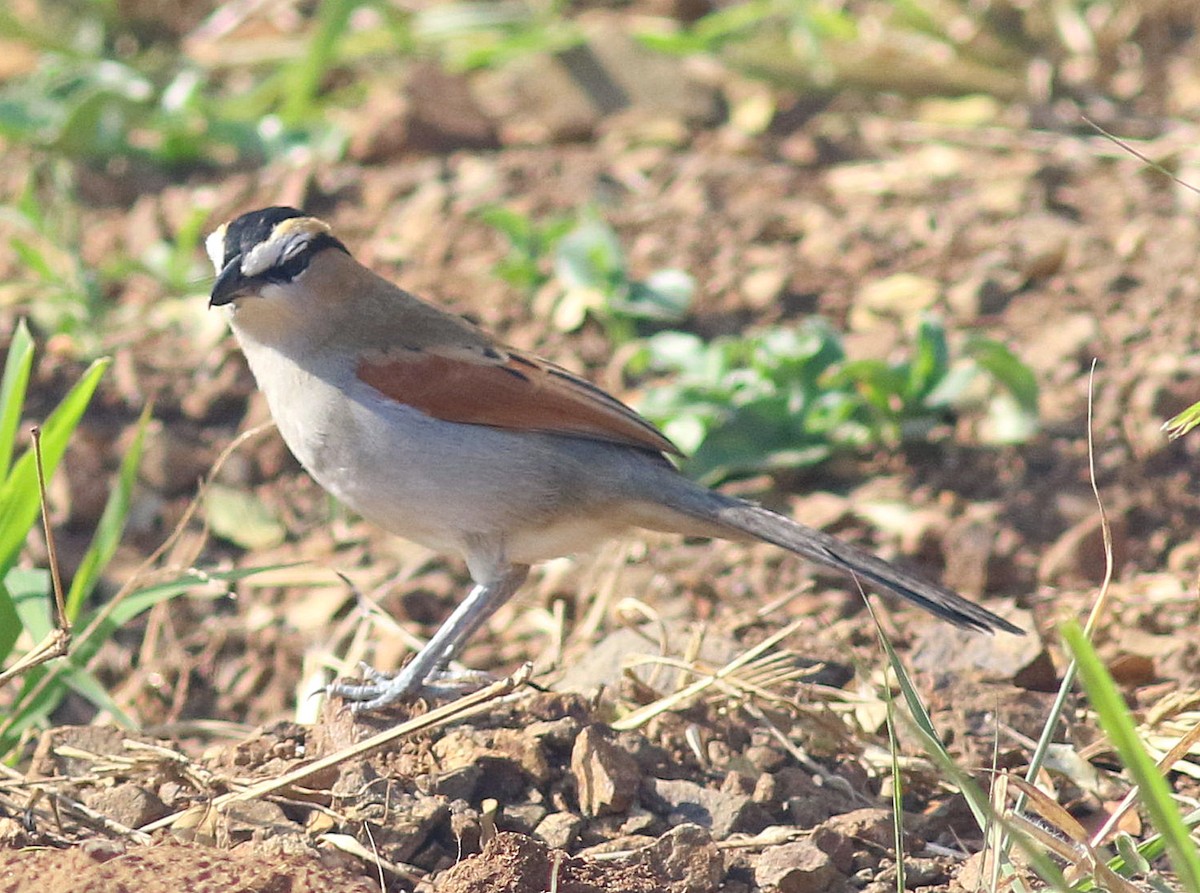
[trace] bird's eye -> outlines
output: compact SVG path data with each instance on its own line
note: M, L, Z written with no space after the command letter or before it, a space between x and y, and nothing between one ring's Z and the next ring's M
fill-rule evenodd
M307 268L312 258L312 252L306 250L295 253L281 264L271 268L263 273L263 278L269 282L281 284L291 282Z

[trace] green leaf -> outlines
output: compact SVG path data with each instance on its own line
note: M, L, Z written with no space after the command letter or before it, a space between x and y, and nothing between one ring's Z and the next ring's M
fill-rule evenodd
M1131 836L1127 832L1121 831L1116 834L1113 841L1119 855L1130 871L1140 874L1150 873L1150 865L1144 856L1139 852L1136 844Z
M811 394L818 390L818 381L829 369L845 360L845 351L840 337L824 319L815 318L807 320L798 328L778 327L766 330L753 339L751 357L752 364L768 378L799 390L806 394Z
M60 679L61 683L83 697L97 708L108 713L120 727L130 729L137 728L138 723L118 705L105 687L90 670L82 666L69 666L63 672Z
M1079 676L1108 741L1116 750L1138 788L1140 799L1158 832L1162 834L1172 866L1183 890L1200 890L1200 853L1176 805L1165 776L1155 763L1138 736L1135 725L1120 691L1092 646L1077 623L1069 620L1062 629L1063 638L1078 665Z
M627 298L614 308L639 318L669 322L677 322L686 316L695 288L694 280L690 275L678 270L665 269L656 272L644 281L632 284Z
M979 366L990 373L996 381L1007 389L1025 411L1036 416L1038 408L1038 386L1033 370L1021 361L1006 345L992 339L976 338L968 342L964 350Z
M20 617L15 605L13 597L7 586L0 581L0 666L5 662L11 653L23 629Z
M556 245L554 266L555 274L567 289L597 289L606 294L612 294L614 287L626 284L625 260L615 233L611 228L593 215L589 215L572 230L563 236Z
M204 506L213 533L250 551L270 548L283 542L286 536L286 528L258 499L243 490L212 483L205 491Z
M18 616L21 629L28 633L30 639L36 642L45 638L53 628L53 602L51 592L51 576L49 570L38 568L12 568L4 578L4 585L10 594Z
M514 210L500 205L493 205L480 209L477 213L481 220L507 237L512 245L524 247L531 246L535 242L533 224L529 217Z
M12 566L39 511L39 494L34 455L30 448L15 464L10 475L0 486L0 573L6 573ZM42 428L42 449L44 468L48 479L52 477L72 435L110 361L102 359L93 362L47 419Z
M1010 393L1004 392L996 395L989 401L987 413L988 423L985 430L981 432L981 439L990 444L1011 444L1024 443L1036 434L1038 427L1037 416L1019 403Z
M820 463L831 455L832 444L824 438L806 438L803 431L794 425L787 398L783 395L772 395L741 406L712 428L703 442L684 464L687 473L708 485L734 475L788 467L806 467Z
M3 378L0 382L0 480L4 480L8 474L15 445L17 429L23 412L25 396L32 369L33 357L33 342L26 323L22 318L17 324L10 342L4 368Z
M894 421L903 406L903 396L907 378L904 370L877 359L864 359L843 363L828 382L832 386L848 387L856 391L872 409L885 419Z
M914 348L914 356L908 367L908 379L905 389L907 399L920 403L929 394L946 375L949 367L949 350L944 326L932 316L923 315L919 323Z
M133 442L123 458L115 485L111 491L91 542L74 576L66 601L67 616L73 621L77 618L84 602L115 553L124 530L131 504L131 498L141 458L145 433L150 417L150 408L148 405L140 417Z
M38 279L48 282L61 282L61 277L55 270L52 262L45 253L28 241L18 236L12 236L8 242L20 261L21 266L25 268Z

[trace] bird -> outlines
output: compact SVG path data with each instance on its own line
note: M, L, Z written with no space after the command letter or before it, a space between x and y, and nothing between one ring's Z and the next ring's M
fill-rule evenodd
M340 682L329 689L356 710L378 710L398 702L452 695L458 688L449 664L486 620L520 588L533 564L584 550L637 528L692 536L766 542L886 590L961 628L1022 634L1022 629L945 587L782 514L691 481L671 461L681 453L655 426L604 390L560 366L499 342L465 319L411 294L357 261L327 223L292 207L272 206L245 213L218 227L205 241L216 274L208 304L223 310L284 441L301 465L323 488L358 514L392 534L464 560L474 585L424 647L396 673L367 670L363 682Z

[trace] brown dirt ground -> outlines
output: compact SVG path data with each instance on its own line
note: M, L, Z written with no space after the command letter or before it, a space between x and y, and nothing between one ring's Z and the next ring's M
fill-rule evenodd
M0 793L0 889L375 890L702 891L895 889L881 655L869 615L848 587L766 547L643 537L545 567L463 655L470 666L505 674L532 660L542 692L524 688L471 718L406 737L261 798L215 799L333 753L406 717L352 719L334 703L301 725L292 720L316 670L334 659L395 667L408 651L403 637L362 607L369 598L406 629L428 635L465 589L465 569L390 538L329 504L270 430L242 444L216 475L220 484L253 494L287 529L284 543L248 553L191 522L163 564L173 568L305 564L160 605L103 649L96 671L143 731L117 732L81 700L69 700L27 748L22 773L55 793L37 798L18 785ZM386 275L635 400L644 382L628 382L597 326L563 334L545 324L545 295L528 302L492 273L505 245L475 214L496 201L539 215L600 201L640 274L669 264L692 272L700 289L686 328L709 337L824 314L841 326L854 320L864 284L904 271L931 277L955 338L979 332L1003 339L1035 369L1042 391L1042 432L1021 447L979 447L967 422L933 444L862 457L813 474L738 482L741 491L894 557L900 554L1031 630L1026 639L964 637L914 610L876 603L954 755L986 784L988 767L1023 768L1064 664L1055 626L1089 611L1105 569L1087 456L1087 398L1093 357L1096 482L1115 535L1115 579L1094 639L1141 719L1165 734L1193 713L1200 682L1197 510L1191 474L1200 438L1168 443L1160 423L1200 394L1195 346L1200 320L1196 200L1096 137L1016 129L960 130L921 122L902 109L841 99L780 131L747 138L727 125L693 125L675 145L641 141L616 127L593 140L429 153L382 141L365 114L356 142L376 149L336 165L286 165L147 188L107 173L79 171L86 259L134 255L173 232L196 201L211 201L214 221L265 203L292 202L330 219L359 257ZM128 536L105 583L110 596L179 521L223 447L267 416L236 348L205 308L203 282L189 295L168 295L152 277L133 273L112 294L105 348L117 359L52 495L66 572L80 556L137 413L152 400L155 418ZM906 861L910 888L972 890L981 839L960 796L948 791L914 739L903 736ZM715 668L794 620L785 662L809 672L758 697L709 692L628 731L613 731L613 722L681 685L676 669L622 675L621 658L664 654ZM1079 698L1056 736L1091 761L1049 772L1045 784L1085 827L1098 828L1128 787ZM30 418L53 403L82 366L69 343L42 344ZM888 355L902 326L886 319L848 336L859 355ZM1158 156L1195 171L1194 130L1176 121ZM1179 794L1197 796L1195 777L1171 775Z

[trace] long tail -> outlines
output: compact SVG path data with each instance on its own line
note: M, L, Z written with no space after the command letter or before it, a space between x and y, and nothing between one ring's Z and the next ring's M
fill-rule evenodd
M964 598L947 588L894 566L876 556L770 510L729 496L696 488L684 502L691 504L675 506L691 516L778 546L810 560L843 571L884 588L957 626L987 632L999 630L1023 636L1024 631L1006 620Z

